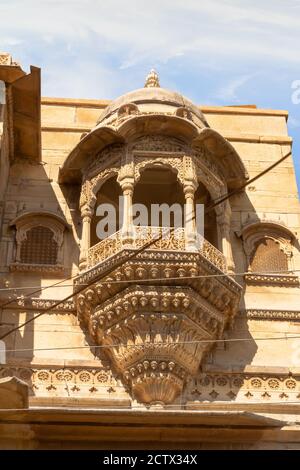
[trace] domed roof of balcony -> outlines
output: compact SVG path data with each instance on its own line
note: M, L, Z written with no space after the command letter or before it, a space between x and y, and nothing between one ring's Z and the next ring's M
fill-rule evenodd
M176 116L191 120L198 128L209 127L207 122L203 114L198 107L187 98L176 92L166 89L160 87L159 78L157 72L152 69L146 78L145 84L144 88L137 89L121 96L114 100L108 107L104 109L98 120L97 126L104 126L112 124L117 120L131 116L133 114L140 115L163 114Z
M60 170L59 179L60 183L80 182L82 177L82 172L89 162L103 149L112 144L126 144L146 135L161 135L178 138L195 149L199 148L208 151L210 158L217 161L222 168L229 188L237 187L242 184L249 178L245 167L235 148L220 134L209 126L200 109L189 100L180 94L160 87L158 74L152 69L146 79L145 87L128 93L116 99L102 112L96 126L86 133L82 137L66 158Z

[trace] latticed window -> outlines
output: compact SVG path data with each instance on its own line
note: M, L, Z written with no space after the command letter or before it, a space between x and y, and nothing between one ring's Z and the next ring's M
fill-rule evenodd
M49 228L41 226L37 226L32 228L26 232L26 238L22 241L21 245L20 254L20 259L21 263L52 265L57 263L58 246L56 242L53 238L53 232Z
M280 249L280 245L273 240L274 239L266 238L259 241L256 246L256 250L255 250L251 260L251 270L254 272L267 272L288 271L288 262L287 255Z

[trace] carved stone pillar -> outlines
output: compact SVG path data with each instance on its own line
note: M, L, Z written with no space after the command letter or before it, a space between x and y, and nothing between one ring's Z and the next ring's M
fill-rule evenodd
M187 250L196 250L196 239L197 241L196 226L195 214L194 197L196 188L196 184L190 181L184 185L183 189L185 197L185 244Z
M231 210L229 204L226 204L224 211L217 216L218 232L219 238L219 245L223 253L226 258L227 266L227 273L235 273L235 267L233 258L231 242L230 237L230 232Z
M81 246L80 255L79 265L80 269L85 269L87 265L88 251L90 247L90 235L91 225L92 213L93 215L92 209L88 206L86 205L81 208L82 226Z
M134 236L133 218L132 209L133 201L134 179L130 177L131 178L124 178L120 183L122 189L123 195L123 217L121 233L122 233L122 244L125 245L132 244Z

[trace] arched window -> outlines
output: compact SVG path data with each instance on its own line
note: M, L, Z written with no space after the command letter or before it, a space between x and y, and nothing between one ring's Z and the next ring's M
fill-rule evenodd
M58 243L54 239L54 234L50 228L42 226L37 226L30 229L26 232L26 238L21 242L20 253L20 262L23 263L54 265L57 263Z
M286 284L296 286L298 285L298 277L292 273L293 267L292 259L293 251L293 243L295 239L293 232L280 222L268 220L260 221L248 222L243 228L240 234L242 236L244 248L247 258L247 262L245 279L247 283L272 284Z
M16 227L16 245L14 262L10 266L11 270L25 271L54 272L63 270L64 261L63 258L63 234L66 224L62 218L56 214L44 213L41 212L37 213L24 213L9 224Z
M121 228L119 223L120 221L120 209L119 205L120 199L119 199L122 195L122 191L120 186L117 181L117 177L113 176L104 182L97 194L94 210L94 214L91 221L90 234L90 245L92 246L96 244L101 240L110 235L109 231L113 228L113 232L117 232ZM105 209L105 205L110 205L115 212L107 213ZM97 230L97 225L102 222L102 230ZM110 219L111 226L109 227L105 222ZM102 205L103 211L98 212Z
M275 272L288 271L288 259L286 254L281 248L279 243L272 239L267 237L262 239L257 242L253 253L252 253L250 265L252 272Z

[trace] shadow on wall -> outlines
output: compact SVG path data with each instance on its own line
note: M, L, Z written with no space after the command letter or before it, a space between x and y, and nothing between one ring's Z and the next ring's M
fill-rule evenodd
M239 309L232 326L227 328L224 332L224 340L239 339L243 341L226 341L216 344L212 350L206 357L201 366L201 372L198 378L192 380L188 387L190 398L212 402L219 401L230 401L234 400L240 389L243 383L243 379L241 375L247 366L252 364L253 359L257 352L258 347L251 334L245 312L245 295L246 287L244 276L241 275L234 278L243 287ZM232 213L247 213L251 214L251 220L259 222L260 219L246 192L233 196L230 200ZM242 273L248 271L247 258L243 246L243 241L233 233L231 233L232 250L236 273ZM232 232L235 232L234 221Z
M2 314L1 322L14 326L30 320L37 314L41 312L35 299L44 298L56 300L65 297L67 291L62 288L40 289L62 281L72 276L72 266L78 264L79 248L73 234L71 225L68 223L69 215L65 208L72 207L73 195L68 199L59 198L59 192L55 193L53 185L43 166L39 164L31 165L24 162L12 164L10 169L5 216L9 226L8 230L9 240L6 247L7 257L7 265L11 271L4 276L10 287L24 287L24 290L10 291L10 298L3 299L2 304L14 298L19 301L8 306ZM34 356L33 347L39 344L39 348L45 346L46 342L41 346L47 333L44 331L39 338L35 337L40 327L33 321L10 336L14 336L13 349L23 349L19 352L8 354L8 360L18 356L29 362ZM4 237L8 238L6 233L1 233Z

